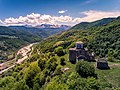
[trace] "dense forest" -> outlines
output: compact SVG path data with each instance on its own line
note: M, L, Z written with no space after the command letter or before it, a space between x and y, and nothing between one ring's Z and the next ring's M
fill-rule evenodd
M97 21L89 23L84 23L79 24L68 30L49 37L43 40L38 44L34 45L34 49L32 52L32 56L28 59L22 64L18 65L14 68L3 74L0 79L0 90L119 90L120 88L120 81L119 83L120 77L120 61L119 63L120 57L120 26L120 19L119 17L115 19L104 19ZM84 46L86 49L87 47L90 52L94 52L96 54L96 58L99 57L104 57L108 59L110 66L111 64L110 70L100 70L96 68L95 63L96 62L88 62L83 60L79 61L75 64L71 64L68 60L68 49L71 47L75 47L75 43L76 41L80 41L84 42ZM82 24L84 26L83 24L87 24L86 28L82 27L79 26ZM105 23L103 22L106 21Z

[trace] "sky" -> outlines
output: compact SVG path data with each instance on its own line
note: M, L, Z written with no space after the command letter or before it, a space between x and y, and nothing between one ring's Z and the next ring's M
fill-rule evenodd
M120 0L0 0L0 25L34 25L32 26L43 24L51 24L62 25L60 24L70 25L72 26L78 23L83 22L90 22L104 18L112 17L116 17L120 16Z

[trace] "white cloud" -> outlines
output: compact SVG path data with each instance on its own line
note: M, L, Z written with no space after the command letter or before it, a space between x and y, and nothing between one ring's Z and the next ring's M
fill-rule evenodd
M17 18L11 18L13 17L8 18L3 21L0 20L0 24L5 25L27 25L25 24L35 26L35 25L46 24L59 24L57 25L61 24L74 25L81 22L89 22L97 20L104 18L112 17L116 17L120 16L120 11L113 11L109 12L103 11L89 10L90 11L81 12L82 16L83 15L85 16L80 18L79 17L73 18L75 17L67 16L62 16L64 15L58 16L45 15L37 14L33 13L25 16L20 16Z
M95 2L95 0L87 0L82 3L84 5L89 4L93 2Z
M74 22L90 22L104 18L112 17L116 17L120 16L120 11L111 11L113 12L100 11L91 10L83 12L80 14L86 15L84 17L80 18L76 18L75 17Z
M1 26L5 24L4 23L1 19L0 21L0 24Z
M58 13L62 14L68 11L66 10L60 10L62 11L58 11Z

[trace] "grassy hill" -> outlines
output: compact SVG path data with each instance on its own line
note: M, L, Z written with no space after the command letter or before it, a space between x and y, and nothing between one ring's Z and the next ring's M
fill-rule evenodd
M119 60L120 60L119 52L120 48L119 49L120 41L120 34L119 36L120 30L120 18L115 18L117 19L108 22L108 23L97 25L87 28L83 29L79 28L74 28L79 26L78 25L66 31L49 37L44 40L38 44L34 46L34 49L32 53L32 56L22 64L18 65L10 71L6 72L1 76L5 78L0 78L0 82L1 90L17 90L15 89L22 90L119 90L120 88L120 84L119 80L120 76L120 64ZM96 55L96 57L102 57L111 58L110 60L113 62L109 62L110 70L100 70L96 68L96 63L94 62L81 62L83 63L81 68L83 69L83 72L90 73L90 76L86 77L81 76L81 75L76 72L76 67L79 63L75 64L71 64L68 60L68 50L70 47L74 47L76 41L83 41L84 43L84 47L88 48L90 52L94 52ZM93 23L100 22L98 23L103 23L103 19L98 21L92 22Z

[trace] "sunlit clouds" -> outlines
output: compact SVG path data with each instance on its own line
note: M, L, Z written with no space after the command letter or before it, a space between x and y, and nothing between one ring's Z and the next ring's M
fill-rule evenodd
M30 25L34 25L32 26L43 24L59 24L57 25L63 24L70 25L74 25L81 22L89 22L97 20L104 18L112 17L116 17L120 16L120 11L113 11L109 12L103 11L89 10L90 11L85 11L80 13L80 16L82 15L84 16L80 18L80 17L73 17L65 15L63 16L64 15L57 16L47 15L45 14L43 15L35 13L32 13L28 15L24 16L20 16L17 18L12 17L8 18L6 18L6 19L2 21L3 20L0 20L0 24L3 25L27 25L25 24ZM64 13L64 11L59 12L61 11L58 12L60 13Z

